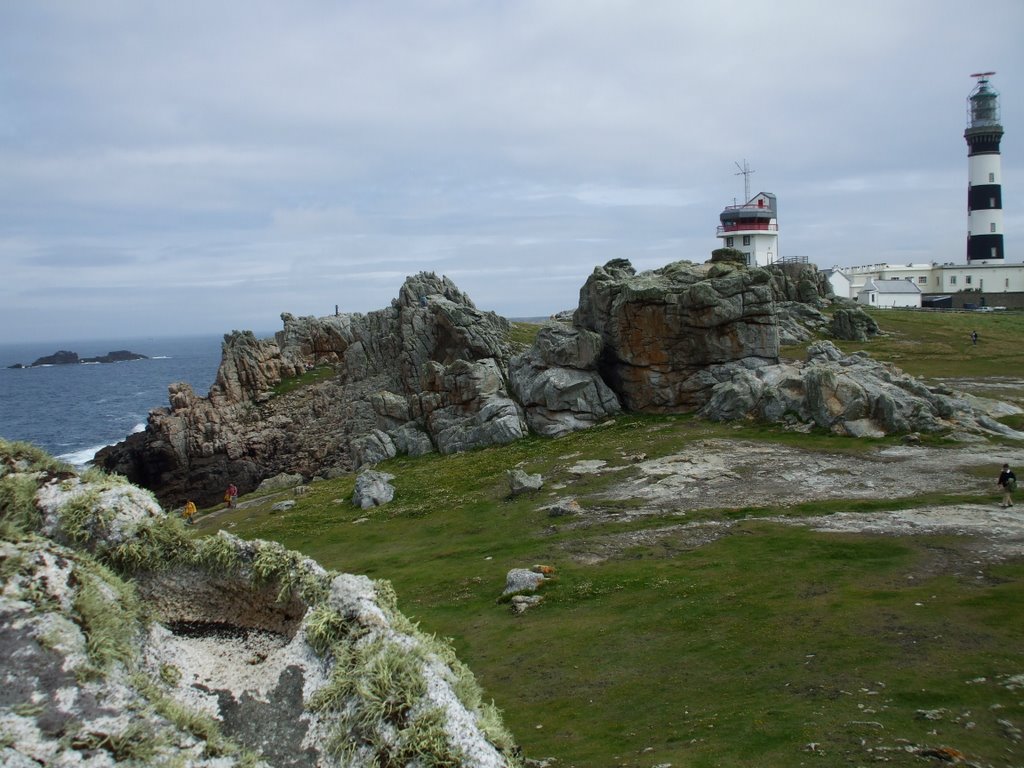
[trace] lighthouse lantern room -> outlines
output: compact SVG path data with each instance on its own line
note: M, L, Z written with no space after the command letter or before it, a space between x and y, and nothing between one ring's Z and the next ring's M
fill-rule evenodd
M1003 133L999 112L998 93L991 85L989 79L995 72L973 73L978 83L968 98L968 124L964 136L969 148L968 157L969 169L967 262L1001 261L1004 257L1000 143Z

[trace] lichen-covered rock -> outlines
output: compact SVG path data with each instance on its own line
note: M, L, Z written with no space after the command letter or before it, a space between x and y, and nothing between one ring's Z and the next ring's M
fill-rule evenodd
M676 262L657 270L637 274L628 261L619 259L596 269L582 288L574 325L599 333L603 342L602 377L619 396L627 410L646 412L669 412L697 408L705 402L715 381L704 374L708 367L741 361L749 367L778 363L778 337L769 272L739 267L726 262L698 265L688 262Z
M0 761L4 765L178 765L214 768L284 766L298 768L424 764L503 768L520 765L512 741L493 708L479 705L479 688L449 650L398 613L390 584L365 577L327 572L315 562L274 543L242 540L225 533L201 539L189 538L180 519L164 514L151 495L116 478L85 479L26 448L0 441L0 531L0 566L6 576L0 590ZM380 707L382 698L397 706Z
M389 503L394 497L395 489L390 483L396 476L374 470L364 470L357 476L352 499L353 504L362 509L367 509Z
M509 365L510 390L522 405L529 427L536 433L548 436L558 436L589 427L622 411L619 399L605 383L597 370L602 348L601 337L594 332L558 324L548 324L540 330L531 349L513 358Z
M805 362L746 369L736 366L712 390L711 397L698 413L708 419L725 420L753 417L769 421L812 424L839 434L859 437L916 432L943 432L961 428L1019 438L1024 436L976 410L967 402L932 389L890 364L876 361L861 351L847 356L830 342L823 341L810 345Z
M831 323L831 332L834 337L841 340L865 341L879 333L878 323L860 307L840 307L833 312Z

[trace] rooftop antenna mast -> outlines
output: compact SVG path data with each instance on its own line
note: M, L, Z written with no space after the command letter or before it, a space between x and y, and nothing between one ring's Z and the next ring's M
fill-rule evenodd
M754 170L750 169L746 159L744 159L742 167L738 162L734 163L739 170L739 172L733 175L744 175L744 190L745 188L744 204L750 201L751 197L750 186L750 175L754 173Z

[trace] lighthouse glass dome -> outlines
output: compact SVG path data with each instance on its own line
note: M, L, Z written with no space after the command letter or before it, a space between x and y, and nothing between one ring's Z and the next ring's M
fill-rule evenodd
M971 127L999 125L999 113L998 92L990 86L987 79L982 79L969 98L969 123Z

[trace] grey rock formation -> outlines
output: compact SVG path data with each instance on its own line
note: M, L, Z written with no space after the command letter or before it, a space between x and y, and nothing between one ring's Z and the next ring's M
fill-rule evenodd
M454 765L493 768L519 766L511 738L492 709L478 706L479 689L464 666L448 664L452 652L424 634L397 611L390 584L355 575L334 573L275 543L242 540L225 533L201 539L188 537L179 519L165 515L151 495L116 478L87 481L33 455L0 455L0 475L23 491L35 486L35 496L2 496L0 516L16 536L0 540L0 558L7 574L0 597L0 727L0 762L4 765L183 765L210 768L281 766ZM363 693L372 690L405 703L402 708L382 709ZM465 704L458 692L471 692Z
M945 432L957 429L968 429L1013 437L1024 436L972 408L968 402L934 391L890 364L877 362L861 351L845 357L831 342L823 341L810 345L805 362L762 367L752 371L736 365L727 378L715 386L708 401L699 411L700 415L719 421L752 417L774 422L814 425L842 435L867 436L913 432Z
M374 470L364 470L358 474L352 499L353 504L362 509L367 509L389 503L394 497L395 489L390 483L396 476Z
M840 307L833 312L831 324L831 332L834 337L841 340L865 341L879 333L879 328L877 322L861 308L854 306Z
M390 307L366 314L345 314L319 318L282 315L283 329L272 339L257 340L249 331L225 335L220 370L208 396L199 398L185 383L169 387L170 408L153 410L145 430L98 454L97 464L157 492L166 503L175 504L190 498L213 504L229 481L246 494L266 478L285 472L311 476L372 464L403 450L416 455L434 449L447 453L518 439L528 432L521 409L508 395L504 378L508 360L508 320L478 309L450 280L425 273L408 278Z
M301 474L294 474L282 473L264 480L256 487L256 492L270 492L294 487L300 485L304 479Z
M790 262L788 263L776 263L764 268L771 277L771 285L773 296L776 302L794 302L811 306L819 309L827 306L835 296L825 274L819 271L815 265L802 262Z
M626 409L644 412L673 412L701 406L717 382L715 366L738 363L750 368L777 363L779 347L770 276L766 271L734 266L727 262L699 265L680 261L650 272L636 273L628 261L619 259L597 268L580 291L580 302L573 324L597 333L603 340L602 378L618 393Z
M602 420L621 411L621 406L615 393L605 384L597 370L602 348L601 337L594 332L561 324L548 324L541 329L532 348L512 359L509 366L509 378L511 391L523 407L529 427L536 433L549 436L558 436L592 426Z

